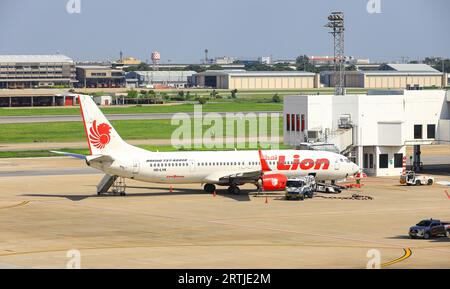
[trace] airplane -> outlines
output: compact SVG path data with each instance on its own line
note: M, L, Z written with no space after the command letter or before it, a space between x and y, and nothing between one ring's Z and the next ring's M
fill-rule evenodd
M85 160L87 165L103 172L107 175L154 183L181 184L200 183L203 187L205 192L211 193L215 192L217 186L227 186L229 194L240 194L239 186L249 183L254 184L260 190L268 191L284 189L288 178L309 175L314 176L317 181L334 181L342 179L360 172L360 168L346 157L332 152L324 151L300 150L281 150L207 151L177 152L154 152L130 145L123 140L89 95L78 95L81 113L90 153L88 156L56 151L52 152Z

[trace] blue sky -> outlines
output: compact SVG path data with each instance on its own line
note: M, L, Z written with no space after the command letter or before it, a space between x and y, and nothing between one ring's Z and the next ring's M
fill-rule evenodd
M121 49L126 56L133 56L146 60L153 49L161 52L163 62L200 62L205 48L209 49L211 57L218 56L256 57L269 54L276 58L295 58L298 54L317 55L332 55L332 38L323 26L329 13L335 10L344 11L346 19L346 55L377 60L398 60L405 55L412 60L430 56L441 56L450 57L450 0L380 0L382 14L369 14L366 9L368 0L220 0L126 0L81 0L81 14L69 14L66 10L66 3L70 0L0 0L0 54L47 54L59 52L78 60L96 60L117 59Z

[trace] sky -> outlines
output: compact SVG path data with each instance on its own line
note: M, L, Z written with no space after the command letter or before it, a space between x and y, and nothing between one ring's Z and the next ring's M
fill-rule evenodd
M401 61L403 57L416 60L429 56L450 57L450 0L226 0L121 0L0 0L0 54L48 54L59 53L67 55L78 61L89 60L114 60L119 58L119 52L144 60L149 60L151 51L161 52L162 63L199 63L203 58L205 47L209 50L209 57L230 56L246 58L272 55L274 59L293 59L299 55L333 55L333 40L324 26L331 11L343 11L345 15L345 54L374 61L379 60ZM369 1L379 2L382 13L369 13L366 6ZM68 1L79 1L80 13L69 13L66 8Z

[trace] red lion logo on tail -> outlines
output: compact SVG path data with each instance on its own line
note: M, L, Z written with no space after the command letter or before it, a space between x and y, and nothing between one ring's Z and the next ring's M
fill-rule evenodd
M96 148L101 149L105 148L105 147L110 141L110 132L111 128L108 124L104 123L100 124L97 127L96 122L96 120L94 120L91 128L90 129L90 133L89 137L90 141Z

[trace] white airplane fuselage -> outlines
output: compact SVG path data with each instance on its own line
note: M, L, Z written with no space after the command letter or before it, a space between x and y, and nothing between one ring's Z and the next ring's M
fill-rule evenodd
M110 174L147 182L164 183L205 183L220 184L219 177L241 172L261 170L261 160L258 151L205 151L183 152L145 152L129 155L125 157L113 156L116 160L109 165L92 164L92 166ZM298 150L270 150L261 152L270 170L265 174L282 174L288 177L295 177L309 175L314 175L320 181L343 179L358 172L359 168L342 155L324 151Z

